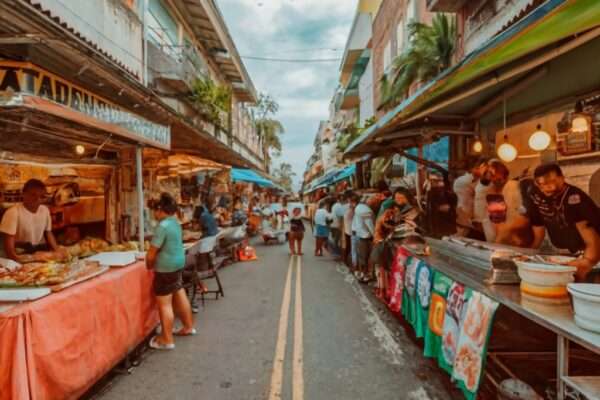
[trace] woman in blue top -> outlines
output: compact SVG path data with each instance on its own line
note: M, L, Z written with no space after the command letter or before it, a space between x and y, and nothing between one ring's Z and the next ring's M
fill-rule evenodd
M175 216L177 209L177 202L168 194L163 192L158 203L154 209L154 215L159 224L156 229L151 242L151 246L147 253L146 259L148 268L155 270L154 279L154 290L159 308L159 313L162 329L161 334L153 337L150 343L150 347L162 350L170 350L175 348L173 334L180 336L196 335L191 307L182 284L182 274L185 263L185 252L183 246L181 226ZM178 316L184 325L181 330L173 333L174 313Z

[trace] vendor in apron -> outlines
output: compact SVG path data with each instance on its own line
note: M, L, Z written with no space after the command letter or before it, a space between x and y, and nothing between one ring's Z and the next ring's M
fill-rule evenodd
M566 183L561 168L556 164L546 164L537 167L534 173L535 184L531 189L524 210L532 225L534 236L532 248L539 248L544 240L546 229L553 245L560 249L567 249L574 254L581 254L578 258L567 264L577 268L576 276L579 282L591 278L590 273L594 267L600 260L600 211L592 199L580 189Z
M42 181L35 179L31 179L25 183L22 192L23 202L16 205L7 210L4 214L0 226L0 230L4 235L4 255L8 258L18 261L16 248L19 248L30 254L42 250L57 250L58 246L55 238L51 230L52 228L51 216L48 208L42 204L46 196L46 187Z

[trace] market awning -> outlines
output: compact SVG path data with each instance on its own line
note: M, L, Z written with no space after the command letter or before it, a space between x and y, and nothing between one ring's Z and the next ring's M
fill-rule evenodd
M457 114L451 115L438 112L446 107L474 94L483 92L502 83L507 86L527 83L528 72L540 73L536 68L590 41L599 35L600 17L600 3L596 0L549 0L504 32L496 36L455 66L446 70L384 116L349 146L345 153L345 157L353 157L387 148L384 142L391 135L400 135L405 139L410 137L416 139L423 134L423 129L405 129L405 125L411 123L427 127L432 117L450 118L459 121L452 130L469 134L469 127L462 128L465 123L470 124L472 115ZM432 135L446 135L444 127L432 126L429 130Z
M261 176L253 170L249 169L231 168L231 177L234 182L244 182L253 183L258 185L262 187L271 188L279 188L276 184L269 180Z
M353 176L356 172L356 166L357 165L353 164L344 168L336 174L333 180L333 183L336 183L345 179L347 179Z

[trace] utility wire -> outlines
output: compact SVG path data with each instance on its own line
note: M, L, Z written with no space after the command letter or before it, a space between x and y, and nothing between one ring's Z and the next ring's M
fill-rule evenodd
M333 62L339 62L343 59L339 58L323 59L292 59L270 58L265 57L247 56L241 56L242 58L252 60L263 61L278 62L301 63L310 63Z

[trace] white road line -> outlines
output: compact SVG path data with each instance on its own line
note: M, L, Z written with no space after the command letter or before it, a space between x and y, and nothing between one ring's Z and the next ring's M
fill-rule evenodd
M298 256L297 258L295 298L294 340L293 361L293 400L304 400L304 386L303 363L303 321L302 298L302 283L301 276L302 264L301 257Z
M295 257L291 257L289 263L287 276L284 291L282 304L281 308L276 349L273 365L273 369L270 388L269 400L276 400L281 399L282 393L283 376L285 353L287 341L287 335L289 314L291 298L291 282L293 261Z

